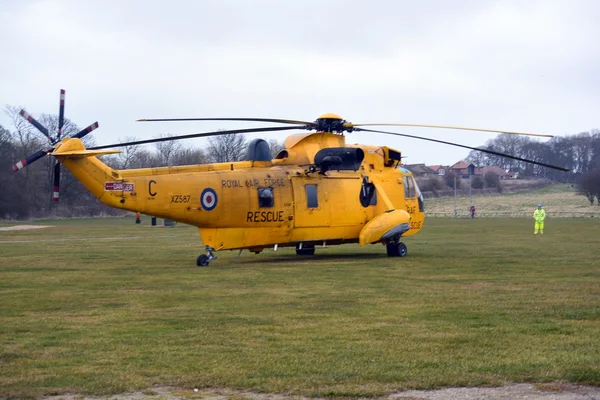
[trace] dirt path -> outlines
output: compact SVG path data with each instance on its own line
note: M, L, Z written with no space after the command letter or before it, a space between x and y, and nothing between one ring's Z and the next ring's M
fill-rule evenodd
M436 390L413 390L395 393L379 399L392 400L498 400L517 399L540 400L600 400L600 387L555 383L557 384L516 384L491 388L452 388ZM154 399L177 400L199 399L210 400L228 400L232 399L241 400L247 399L256 400L328 400L330 399L311 398L281 394L269 394L229 390L201 389L182 389L161 387L150 389L140 392L102 397L88 397L72 394L68 395L45 397L46 400L98 400L102 399L119 400L150 400Z
M16 225L18 226L0 227L0 231L12 231L27 230L38 229L49 228L53 226L37 225Z

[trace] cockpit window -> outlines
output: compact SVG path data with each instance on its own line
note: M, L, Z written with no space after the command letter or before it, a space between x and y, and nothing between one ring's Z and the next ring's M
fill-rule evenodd
M424 212L424 199L422 194L415 180L415 186L416 192L418 196L419 211L422 212Z
M403 179L405 193L405 197L408 198L412 198L416 197L415 183L412 176L404 176Z
M413 199L418 196L419 211L424 213L424 202L422 194L416 182L412 176L403 176L403 183L405 195L405 199Z

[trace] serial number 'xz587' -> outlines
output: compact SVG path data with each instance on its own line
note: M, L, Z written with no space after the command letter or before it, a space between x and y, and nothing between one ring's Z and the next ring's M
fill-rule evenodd
M191 195L171 195L171 203L189 203L191 198Z

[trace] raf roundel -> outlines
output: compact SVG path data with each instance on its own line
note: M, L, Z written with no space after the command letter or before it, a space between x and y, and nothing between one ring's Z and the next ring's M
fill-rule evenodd
M202 208L206 210L206 211L210 211L214 209L216 207L217 203L217 196L216 192L212 189L211 188L207 188L205 189L204 189L201 195L201 202Z

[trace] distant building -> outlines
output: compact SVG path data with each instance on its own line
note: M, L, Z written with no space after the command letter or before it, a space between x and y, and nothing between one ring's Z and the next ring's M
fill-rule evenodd
M461 160L451 166L435 165L425 166L424 164L402 165L411 171L416 176L422 177L435 176L443 176L450 172L462 179L469 179L469 176L483 176L487 173L492 172L498 175L500 180L509 179L516 179L518 175L518 171L506 171L502 168L498 166L492 166L476 167L474 164Z
M444 176L446 173L447 167L446 167L442 165L431 165L433 166L428 166L429 169L433 170L436 174L440 176Z
M474 164L465 162L461 160L450 167L450 171L452 172L461 178L468 179L470 175L476 175L476 168Z
M406 164L402 166L412 172L415 177L421 177L438 176L437 172L428 167L423 164Z

